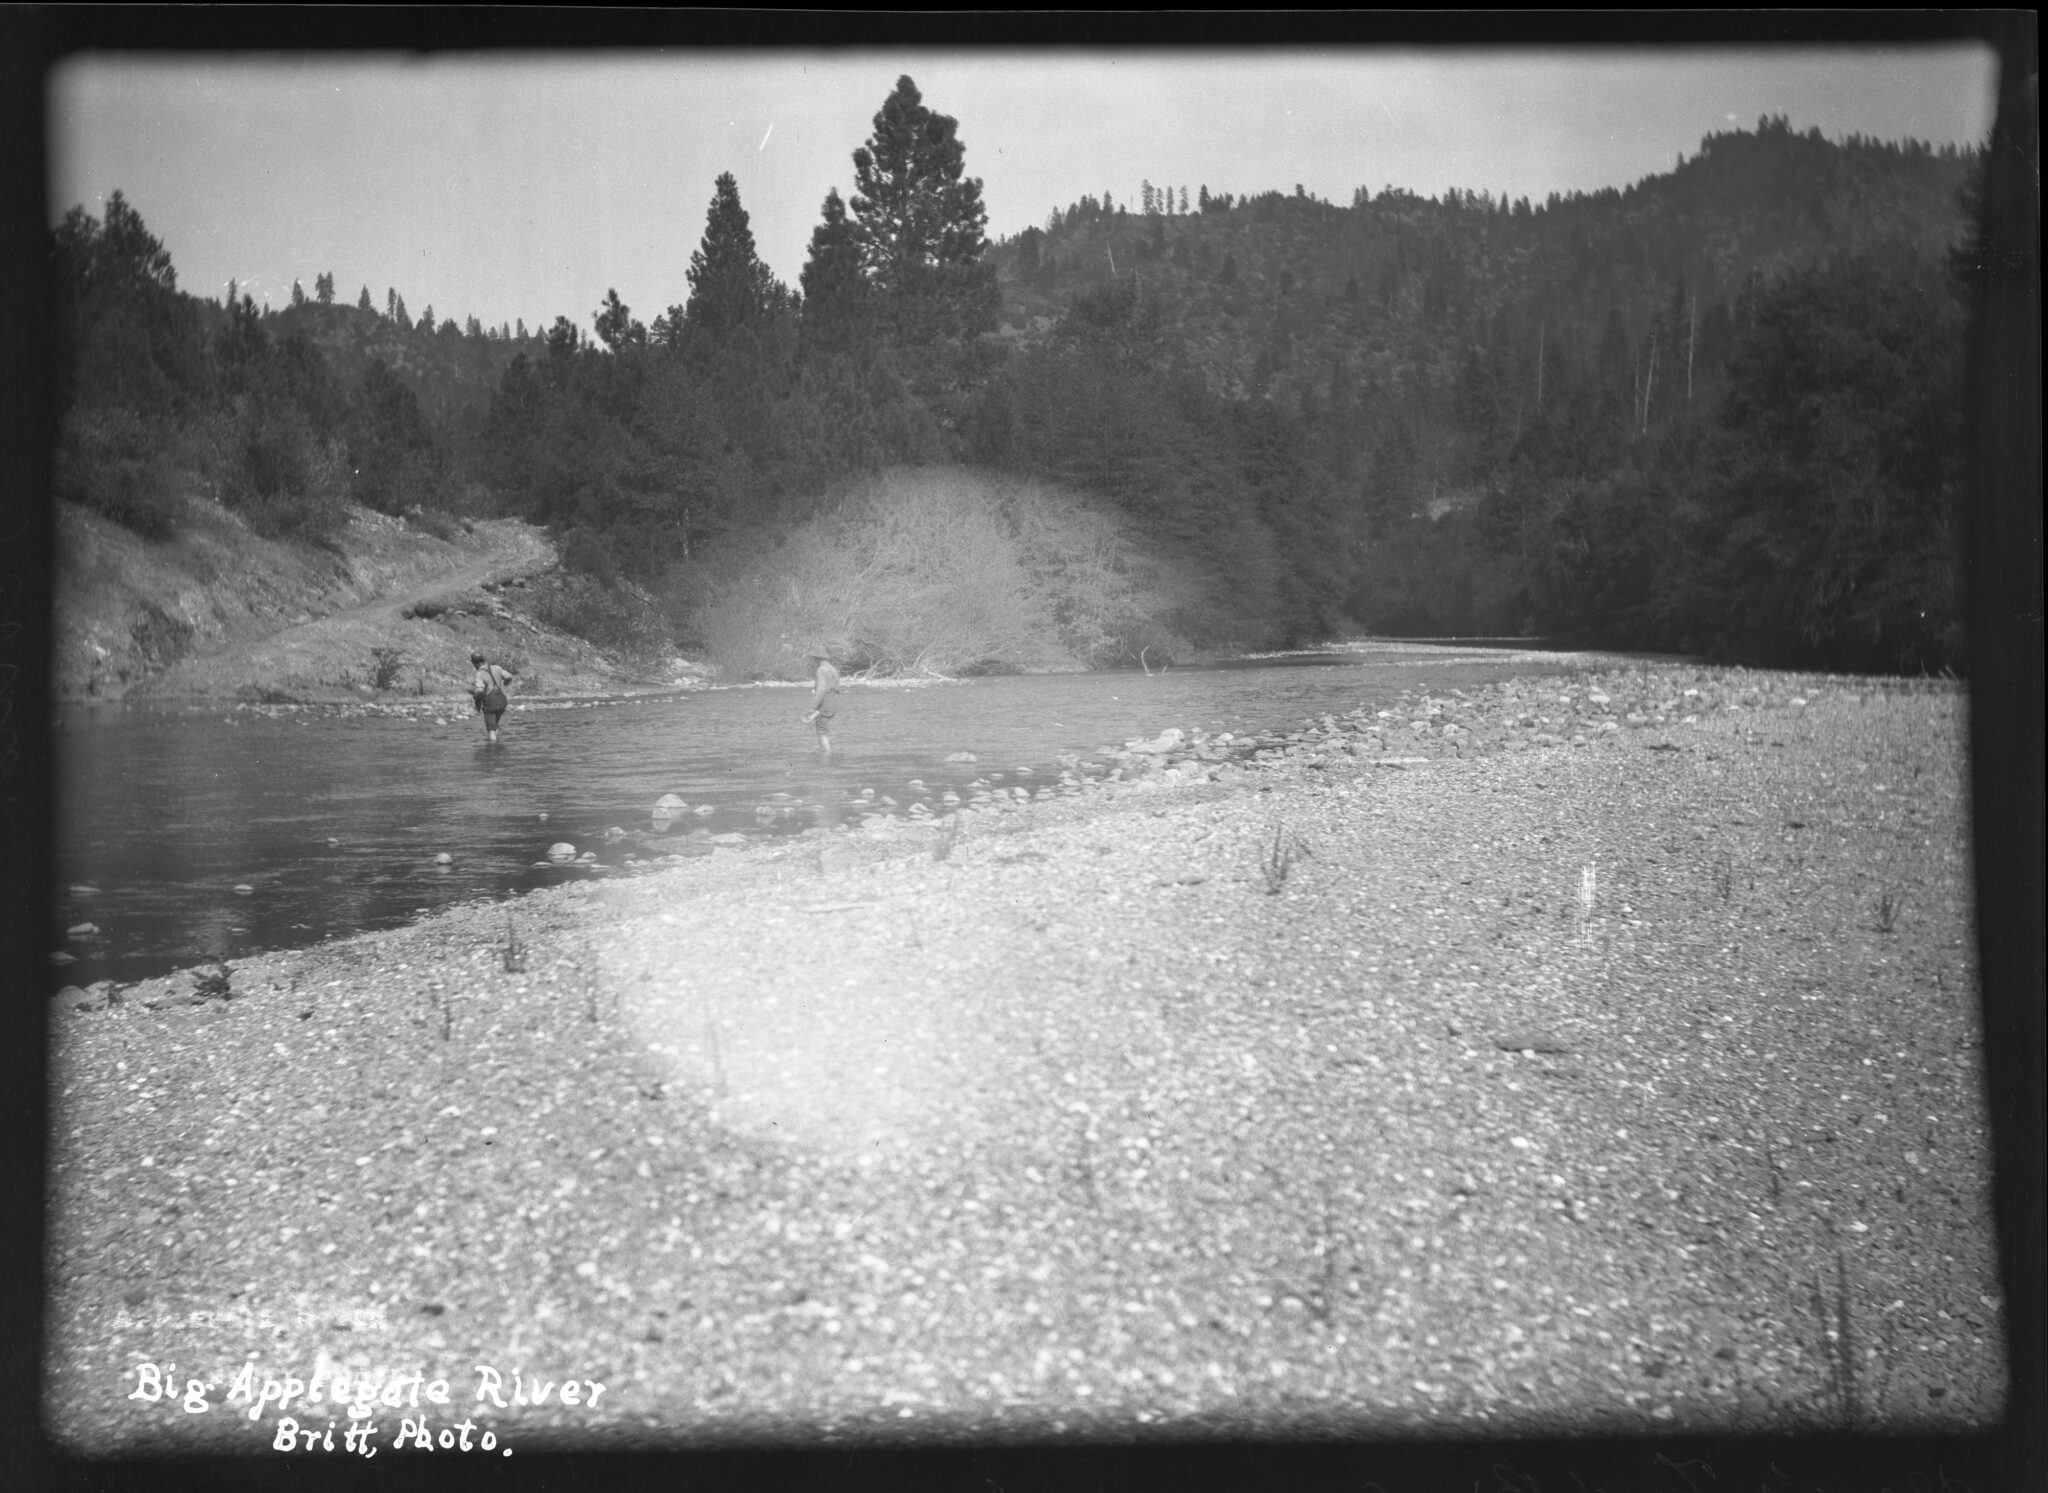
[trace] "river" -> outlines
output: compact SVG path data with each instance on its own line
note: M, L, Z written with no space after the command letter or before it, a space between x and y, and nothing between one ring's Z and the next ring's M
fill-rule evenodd
M617 871L628 856L644 863L699 831L764 838L844 817L865 788L907 807L984 778L1007 786L1051 783L1061 754L1085 754L1169 727L1246 734L1364 705L1379 708L1407 689L1441 692L1573 667L1570 656L1371 642L1340 652L1157 672L1030 675L902 687L848 686L829 764L819 760L802 687L748 686L590 701L517 701L496 746L485 745L477 717L449 710L437 717L146 704L65 707L56 720L58 855L52 986L141 979L183 966L405 923L444 905ZM599 868L547 864L548 847L562 841L597 855ZM672 817L651 813L665 793L688 805Z

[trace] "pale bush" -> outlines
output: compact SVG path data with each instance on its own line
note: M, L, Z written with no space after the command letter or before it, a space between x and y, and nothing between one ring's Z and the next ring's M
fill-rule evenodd
M1138 555L1113 517L1042 486L952 469L896 470L845 490L816 518L778 535L730 539L696 574L695 633L719 667L733 677L799 674L806 647L826 646L842 664L888 673L951 673L992 659L1023 668L1070 667L1136 653L1150 616L1171 603L1158 568Z

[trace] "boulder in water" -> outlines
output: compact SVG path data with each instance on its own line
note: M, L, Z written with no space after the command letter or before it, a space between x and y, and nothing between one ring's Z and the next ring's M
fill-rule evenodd
M1178 748L1183 740L1183 733L1177 728L1168 728L1157 737L1148 741L1144 740L1132 740L1126 744L1128 750L1145 754L1162 755Z
M972 763L978 760L974 753L962 751L947 754L943 760L949 763Z
M561 863L573 860L577 854L575 846L568 842L557 842L548 848L547 855L550 862Z
M445 852L437 854L434 858L434 864L442 866L452 865L453 859L452 854Z
M657 802L654 807L657 811L676 811L686 807L685 801L680 797L672 793L663 795Z

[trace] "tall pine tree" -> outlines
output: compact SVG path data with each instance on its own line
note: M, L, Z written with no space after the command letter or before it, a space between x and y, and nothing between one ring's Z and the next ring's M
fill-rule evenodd
M992 330L998 303L994 267L984 261L986 214L979 180L963 175L964 149L956 134L957 121L926 108L913 81L904 75L875 118L871 140L854 153L857 190L850 204L861 246L863 267L897 336L910 344Z
M862 272L862 248L855 225L848 219L844 204L835 189L828 192L823 205L823 220L812 234L807 261L800 275L804 337L810 347L841 351L859 343L867 322L867 285Z
M684 311L688 328L719 340L739 327L766 317L786 300L787 293L758 256L746 211L742 208L735 178L730 172L718 175L701 246L691 257L688 279L692 290Z

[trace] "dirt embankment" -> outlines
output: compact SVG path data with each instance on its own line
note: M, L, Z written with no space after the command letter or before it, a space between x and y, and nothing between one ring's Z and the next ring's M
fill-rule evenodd
M608 689L635 678L633 671L586 642L546 626L522 600L556 581L556 551L544 533L514 519L466 523L443 537L399 518L360 510L335 549L262 539L224 510L195 505L189 526L168 543L149 542L84 510L64 505L58 515L59 562L52 691L60 701L158 696L284 701L358 699L393 690L414 695L459 693L468 676L467 653L475 645L518 670L528 692Z

